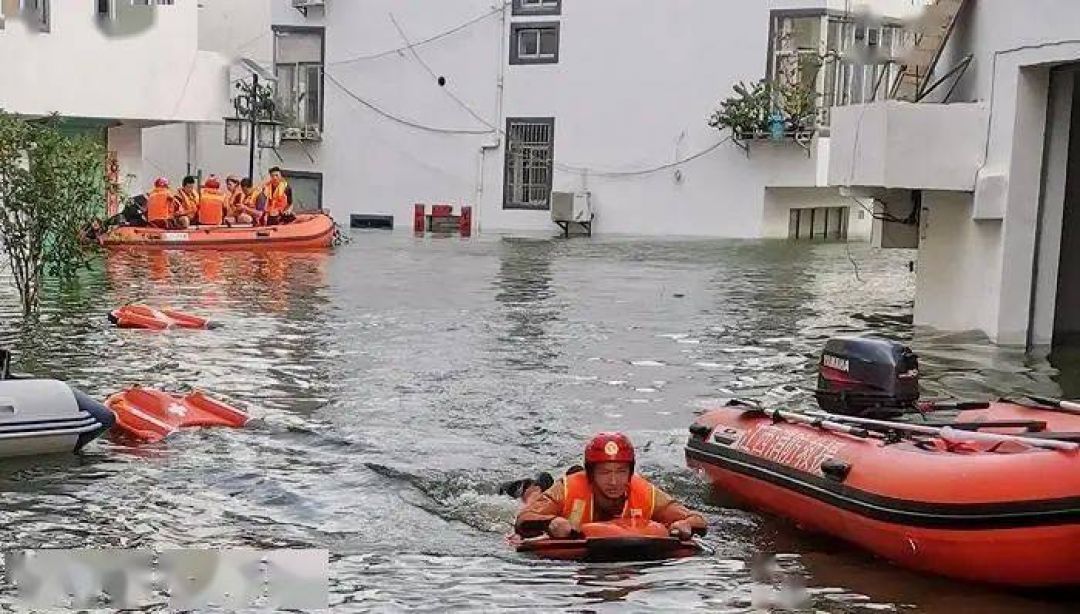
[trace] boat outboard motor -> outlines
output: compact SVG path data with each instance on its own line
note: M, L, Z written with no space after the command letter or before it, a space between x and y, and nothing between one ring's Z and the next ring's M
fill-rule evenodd
M918 360L910 348L891 340L868 337L831 338L826 344L819 363L818 387L815 394L818 404L823 410L833 413L856 416L894 417L914 410L919 397Z

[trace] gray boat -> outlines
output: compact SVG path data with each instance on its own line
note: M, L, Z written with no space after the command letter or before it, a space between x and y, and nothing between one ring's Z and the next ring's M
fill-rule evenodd
M10 375L7 352L0 350L0 458L77 452L114 425L115 417L107 407L61 381Z

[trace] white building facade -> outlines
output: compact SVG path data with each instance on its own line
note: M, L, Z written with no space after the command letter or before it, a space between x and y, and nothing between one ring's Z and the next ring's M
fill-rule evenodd
M65 128L102 138L116 164L110 165L117 181L130 192L142 191L162 170L149 165L143 146L144 132L165 124L192 125L201 122L219 121L227 109L229 58L199 46L199 12L196 2L161 0L134 2L127 0L2 0L0 26L0 109L27 117L40 117L55 113L63 116Z
M1080 215L1080 98L1075 76L1080 67L1080 42L1075 25L1080 19L1080 4L1067 0L971 0L957 3L958 14L931 81L944 76L944 84L919 103L884 102L838 110L832 126L833 153L829 180L873 194L886 190L896 194L894 216L904 217L912 208L910 196L917 195L918 231L909 233L907 246L919 248L915 323L945 330L978 330L1000 344L1035 347L1070 341L1080 330Z
M395 227L411 227L414 203L472 204L477 231L551 231L551 193L588 193L597 233L737 237L870 237L876 204L872 198L853 198L828 185L828 113L822 109L820 130L797 138L743 138L733 142L706 121L735 84L774 75L786 57L843 52L843 42L890 35L898 21L857 31L851 22L852 2L829 0L719 2L715 0L506 0L505 4L488 0L272 0L273 62L287 127L285 142L260 167L281 166L304 194L305 206L326 208L345 224L352 214L392 216ZM806 77L823 108L848 98L863 85L837 63ZM878 0L875 9L896 16L911 10L917 0Z

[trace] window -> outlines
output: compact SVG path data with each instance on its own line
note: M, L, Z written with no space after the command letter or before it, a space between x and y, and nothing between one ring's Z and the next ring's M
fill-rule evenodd
M293 207L295 212L310 212L317 211L322 208L322 197L323 177L321 173L283 170L282 174L292 190L293 198Z
M830 79L825 92L826 99L837 105L856 104L888 97L900 75L900 71L895 60L902 54L904 48L913 42L910 34L897 25L888 24L870 28L835 16L830 23L830 34L829 49L838 53L837 65L833 70L836 79Z
M544 15L559 15L561 12L561 0L513 0L512 13L515 16Z
M315 140L319 138L323 125L323 68L324 34L322 28L289 28L283 27L274 29L275 39L274 51L275 63L277 109L284 124L283 138L298 140Z
M811 89L816 95L819 125L828 126L830 107L887 98L900 74L896 61L904 47L912 43L911 35L896 24L882 24L872 27L858 23L843 15L820 12L774 11L772 18L772 39L770 47L769 76L773 81Z
M22 6L23 14L29 24L34 25L42 32L50 32L50 0L24 0ZM18 7L19 3L17 1L14 6Z
M816 208L792 208L789 213L789 239L812 239L816 238L833 239L846 239L848 235L848 220L850 213L850 207L820 207Z
M522 22L511 24L510 59L510 64L550 64L558 62L559 50L559 22Z
M773 39L771 48L772 54L770 80L794 88L805 88L820 94L821 88L819 83L825 63L824 59L825 53L824 45L828 24L824 14L794 15L779 13L774 16L772 27ZM820 98L814 101L821 107Z
M549 209L552 186L553 162L554 118L508 118L506 133L504 209Z

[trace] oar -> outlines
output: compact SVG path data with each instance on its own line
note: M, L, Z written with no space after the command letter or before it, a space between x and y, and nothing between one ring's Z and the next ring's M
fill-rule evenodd
M942 428L929 426L836 415L819 411L809 412L809 415L823 419L848 423L912 433L928 434L952 440L974 439L986 441L1003 442L1009 441L1021 443L1034 447L1063 451L1075 451L1080 449L1080 445L1076 443L1032 438L1015 435L988 433L976 433L948 428Z
M1070 401L1053 399L1029 395L1025 395L1025 397L1047 408L1054 408L1060 412L1075 415L1080 415L1080 403Z
M834 431L860 438L882 438L879 434L875 433L870 430L804 414L779 410L767 410L759 406L740 401L740 404L747 406L749 412L759 413L778 421L783 421L810 426L824 430Z

